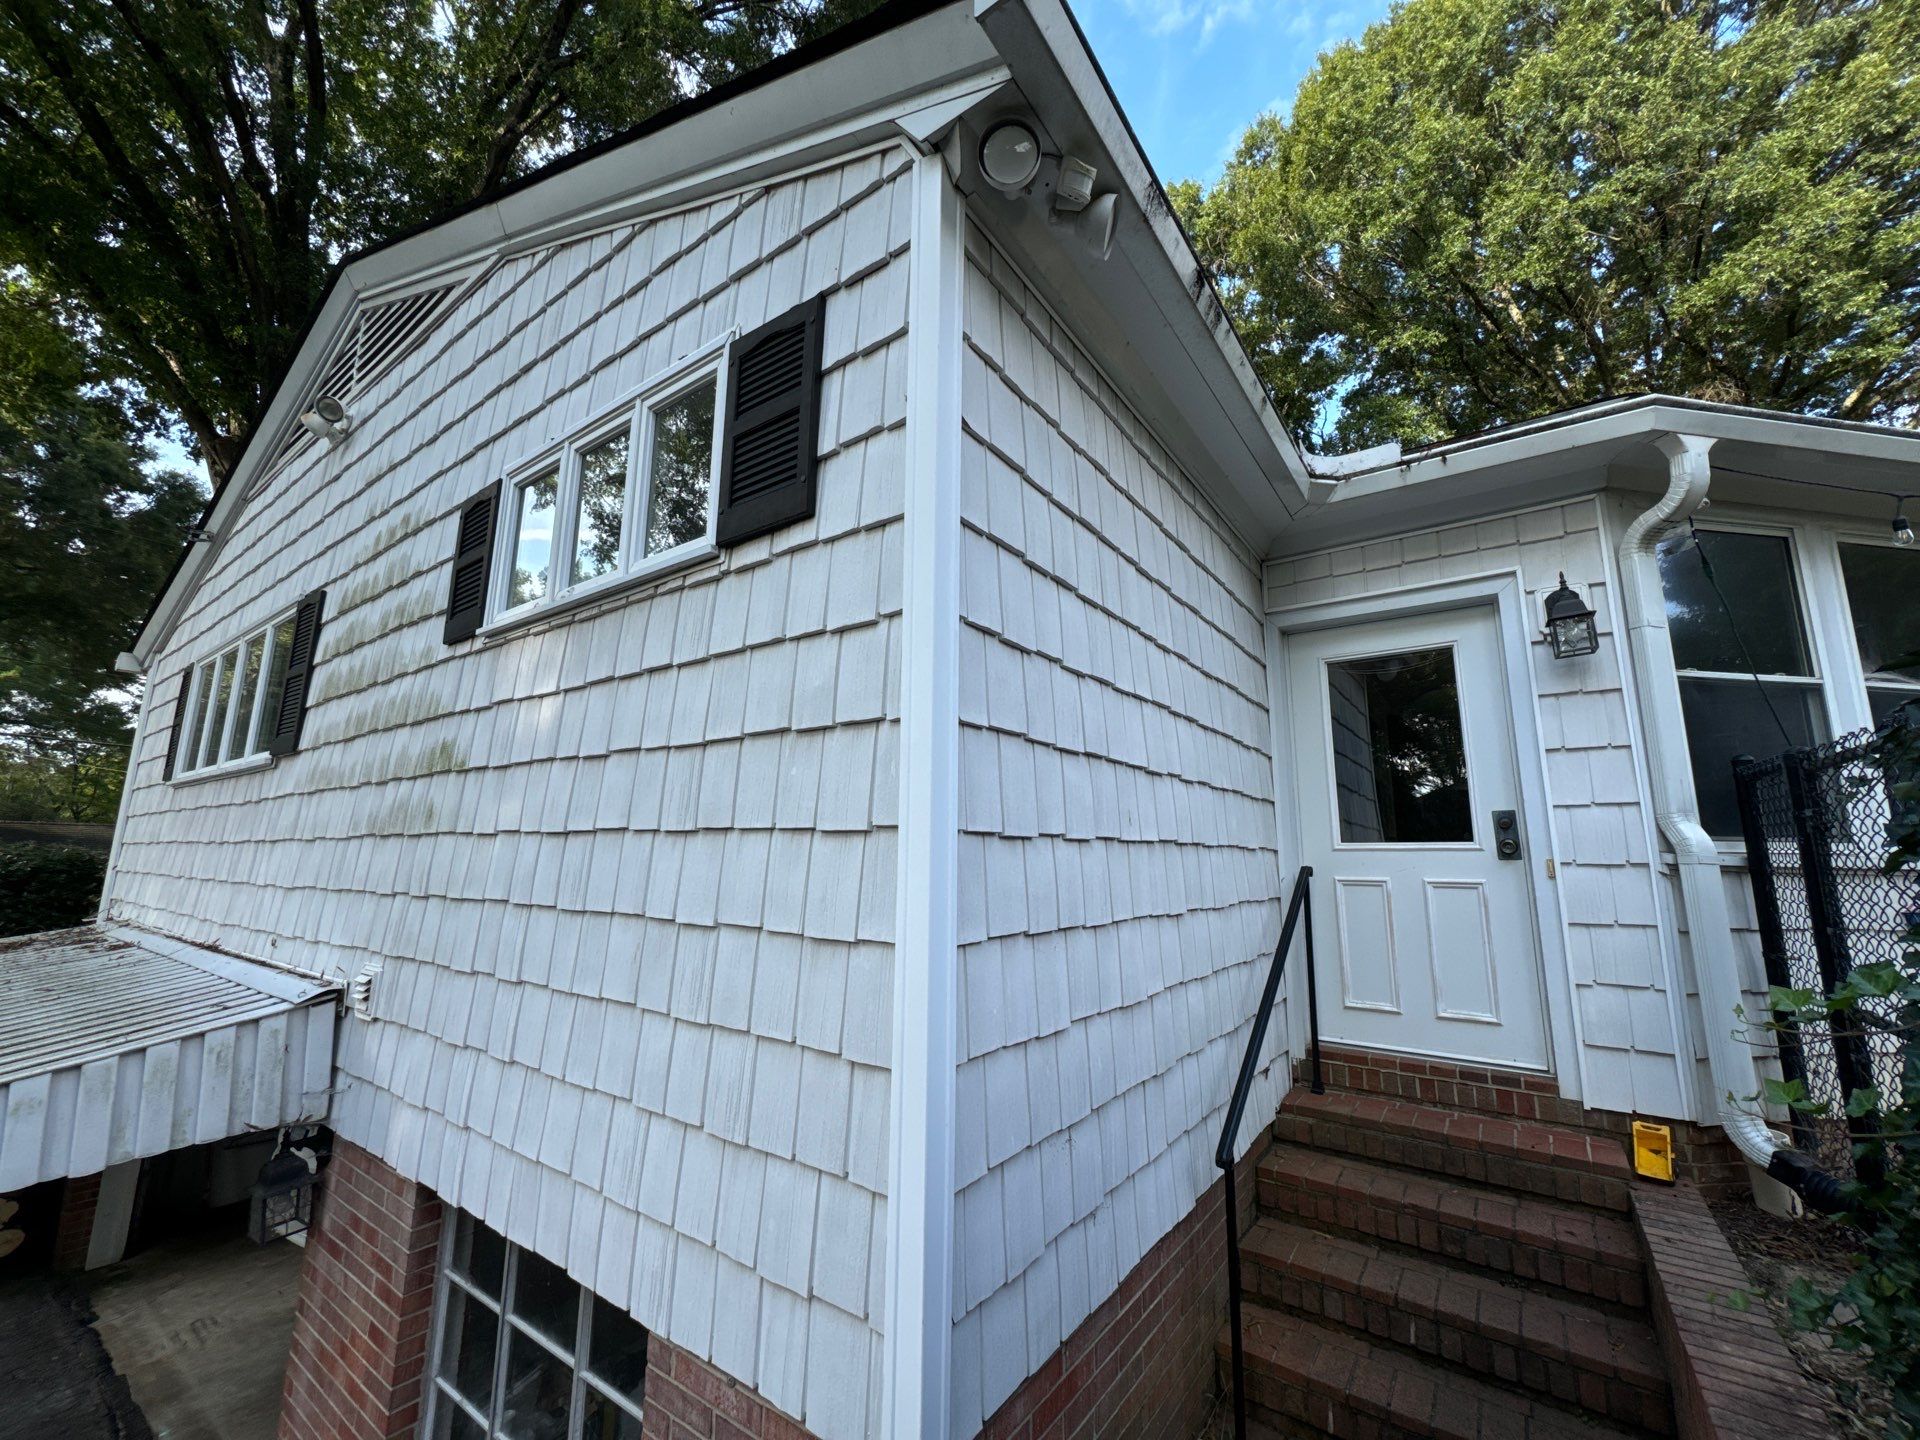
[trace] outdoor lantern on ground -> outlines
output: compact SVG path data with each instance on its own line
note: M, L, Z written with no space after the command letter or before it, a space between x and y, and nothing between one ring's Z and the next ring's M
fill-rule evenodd
M290 1148L279 1151L263 1165L250 1193L249 1236L259 1246L274 1240L304 1235L311 1226L317 1159L311 1150Z
M1545 602L1546 627L1544 632L1556 658L1567 658L1594 653L1598 647L1597 629L1594 622L1595 613L1567 583L1565 575L1561 572L1559 588L1548 596Z

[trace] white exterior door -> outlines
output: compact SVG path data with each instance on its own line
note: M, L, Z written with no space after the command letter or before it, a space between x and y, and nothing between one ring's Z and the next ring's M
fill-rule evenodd
M1289 703L1303 858L1311 867L1322 1035L1330 1042L1542 1071L1550 1062L1529 871L1546 839L1524 833L1505 665L1490 605L1293 635L1288 642Z

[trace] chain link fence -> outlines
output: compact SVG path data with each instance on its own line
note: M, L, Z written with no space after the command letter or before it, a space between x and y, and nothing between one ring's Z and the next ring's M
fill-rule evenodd
M1764 759L1742 757L1734 762L1734 774L1768 984L1823 993L1833 991L1859 965L1900 960L1909 928L1920 914L1920 869L1886 870L1896 820L1893 785L1915 777L1900 772L1912 763L1915 722L1910 710L1901 710L1883 727ZM1855 1175L1855 1145L1871 1145L1877 1131L1873 1112L1848 1117L1848 1099L1862 1088L1897 1089L1903 1042L1892 1010L1868 1004L1834 1026L1810 1023L1788 1026L1779 1032L1780 1065L1786 1081L1800 1080L1820 1114L1792 1116L1796 1144L1836 1177Z

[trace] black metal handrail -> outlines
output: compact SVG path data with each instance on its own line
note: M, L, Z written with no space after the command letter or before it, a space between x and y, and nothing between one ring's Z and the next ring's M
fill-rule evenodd
M1245 1440L1247 1433L1243 1345L1241 1320L1242 1292L1234 1146L1262 1051L1273 1006L1297 924L1304 919L1304 941L1307 970L1312 1092L1323 1093L1310 898L1311 867L1303 865L1298 871L1270 968L1253 1021L1253 1026L1228 1106L1226 1119L1215 1154L1216 1165L1223 1171L1230 1316L1232 1381L1236 1440Z

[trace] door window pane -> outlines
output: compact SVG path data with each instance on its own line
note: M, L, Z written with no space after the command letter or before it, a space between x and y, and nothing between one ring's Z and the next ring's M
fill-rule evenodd
M265 749L284 695L285 682L294 628L294 618L290 616L275 624L271 635L267 665L266 690L253 737L253 749L258 752Z
M645 529L647 555L658 554L702 537L706 529L711 470L716 383L711 380L653 411L647 515Z
M1659 559L1668 621L1677 669L1807 676L1813 674L1802 625L1791 551L1786 537L1701 530L1698 553L1690 536L1678 539L1661 548ZM1713 568L1711 581L1700 561L1703 552Z
M512 560L508 605L512 607L543 598L547 594L557 488L557 472L550 472L518 487L516 494L515 538Z
M570 582L577 583L611 572L618 566L627 489L628 435L624 431L583 451L580 460L580 487L576 513L576 539Z
M483 1413L490 1409L500 1322L496 1313L455 1285L448 1288L440 1354L440 1377Z
M1733 758L1743 755L1767 757L1816 742L1820 729L1817 688L1769 682L1763 688L1751 680L1727 680L1681 677L1680 690L1701 822L1711 836L1737 839L1742 833L1731 770Z
M1329 698L1341 841L1352 843L1403 843L1470 842L1473 838L1464 740L1453 655L1449 649L1440 648L1328 663Z
M526 1334L514 1329L509 1340L506 1376L497 1424L500 1434L511 1440L566 1440L573 1388L573 1370ZM522 1261L529 1257L522 1251Z
M579 1313L580 1287L558 1267L530 1251L519 1250L511 1303L512 1314L531 1325L570 1356L575 1347Z

